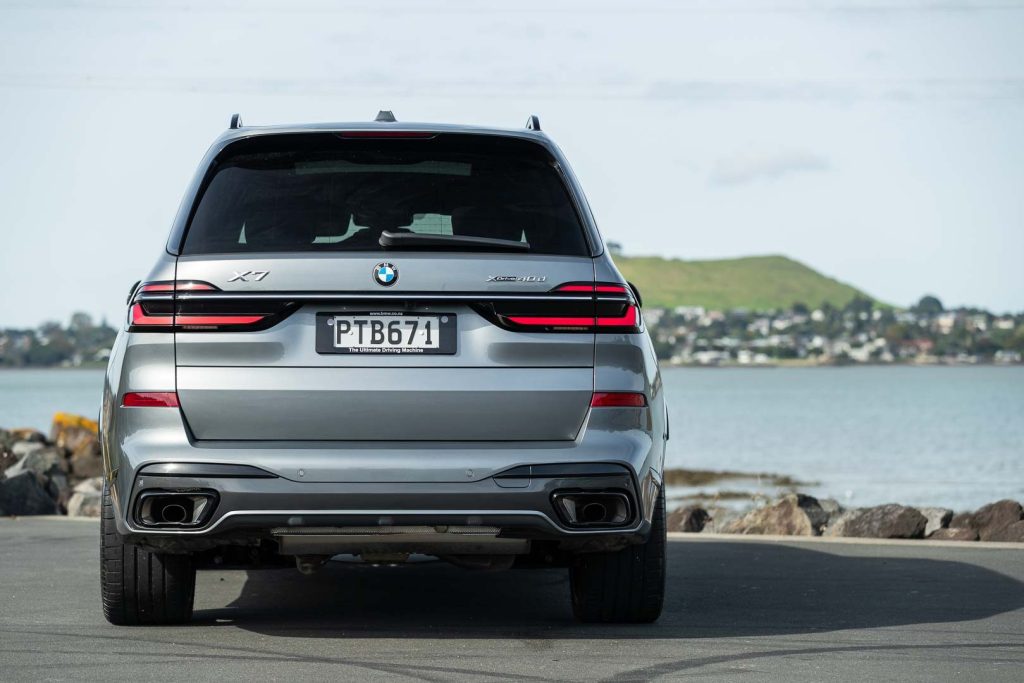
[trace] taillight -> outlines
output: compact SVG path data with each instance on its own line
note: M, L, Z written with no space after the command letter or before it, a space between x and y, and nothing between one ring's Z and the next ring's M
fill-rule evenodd
M552 290L555 292L587 292L626 294L629 292L626 286L617 284L605 283L568 283L559 286Z
M140 332L186 331L191 332L214 331L246 331L263 329L277 323L297 308L295 304L285 301L220 298L222 292L214 285L199 281L162 281L144 283L137 289L130 307L130 330Z
M604 282L571 282L558 285L545 298L516 301L495 301L484 310L491 319L508 329L524 331L564 332L637 333L643 328L640 310L629 288L624 284Z
M646 397L643 393L635 392L595 392L592 397L591 407L643 407L647 405Z
M196 291L219 291L218 288L211 284L199 281L162 281L156 282L143 283L137 290L138 293L154 293L159 292L166 293Z
M176 392L129 392L124 394L121 405L124 407L179 407L179 402Z

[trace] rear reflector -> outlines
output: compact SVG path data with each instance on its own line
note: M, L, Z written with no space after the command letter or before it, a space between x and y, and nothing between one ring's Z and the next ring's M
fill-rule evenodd
M122 407L179 407L179 402L176 392L129 392L124 395L122 401Z
M643 393L633 392L594 392L591 404L592 407L643 407L647 405L646 397Z

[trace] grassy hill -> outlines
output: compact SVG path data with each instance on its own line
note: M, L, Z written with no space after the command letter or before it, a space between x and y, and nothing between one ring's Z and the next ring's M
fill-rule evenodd
M755 309L786 308L797 302L802 302L813 308L827 302L840 308L856 296L868 296L856 288L825 276L803 264L783 256L760 256L721 260L695 261L671 260L658 257L632 257L616 256L615 262L623 274L640 289L646 306L673 307L683 305L697 305L712 309L746 308Z

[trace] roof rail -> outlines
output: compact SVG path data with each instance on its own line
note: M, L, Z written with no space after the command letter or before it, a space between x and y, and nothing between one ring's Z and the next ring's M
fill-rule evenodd
M396 122L396 118L391 110L380 110L375 118L375 122Z
M239 113L236 113L231 116L229 127L231 130L242 128L243 124Z
M541 127L538 115L530 115L527 121L525 126L528 130L532 130L537 132L541 132Z

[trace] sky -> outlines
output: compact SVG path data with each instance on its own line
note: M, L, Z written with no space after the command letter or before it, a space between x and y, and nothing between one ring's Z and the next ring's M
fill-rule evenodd
M949 306L970 305L1002 311L1024 311L1024 0L820 0L653 0L568 2L520 0L506 2L189 0L162 3L139 0L0 0L0 327L31 326L81 310L119 322L129 286L147 273L162 248L181 195L207 147L238 111L246 124L370 120L379 109L392 109L399 119L522 127L531 112L562 148L582 182L606 240L620 242L627 254L702 259L784 253L893 305L908 305L930 292Z

